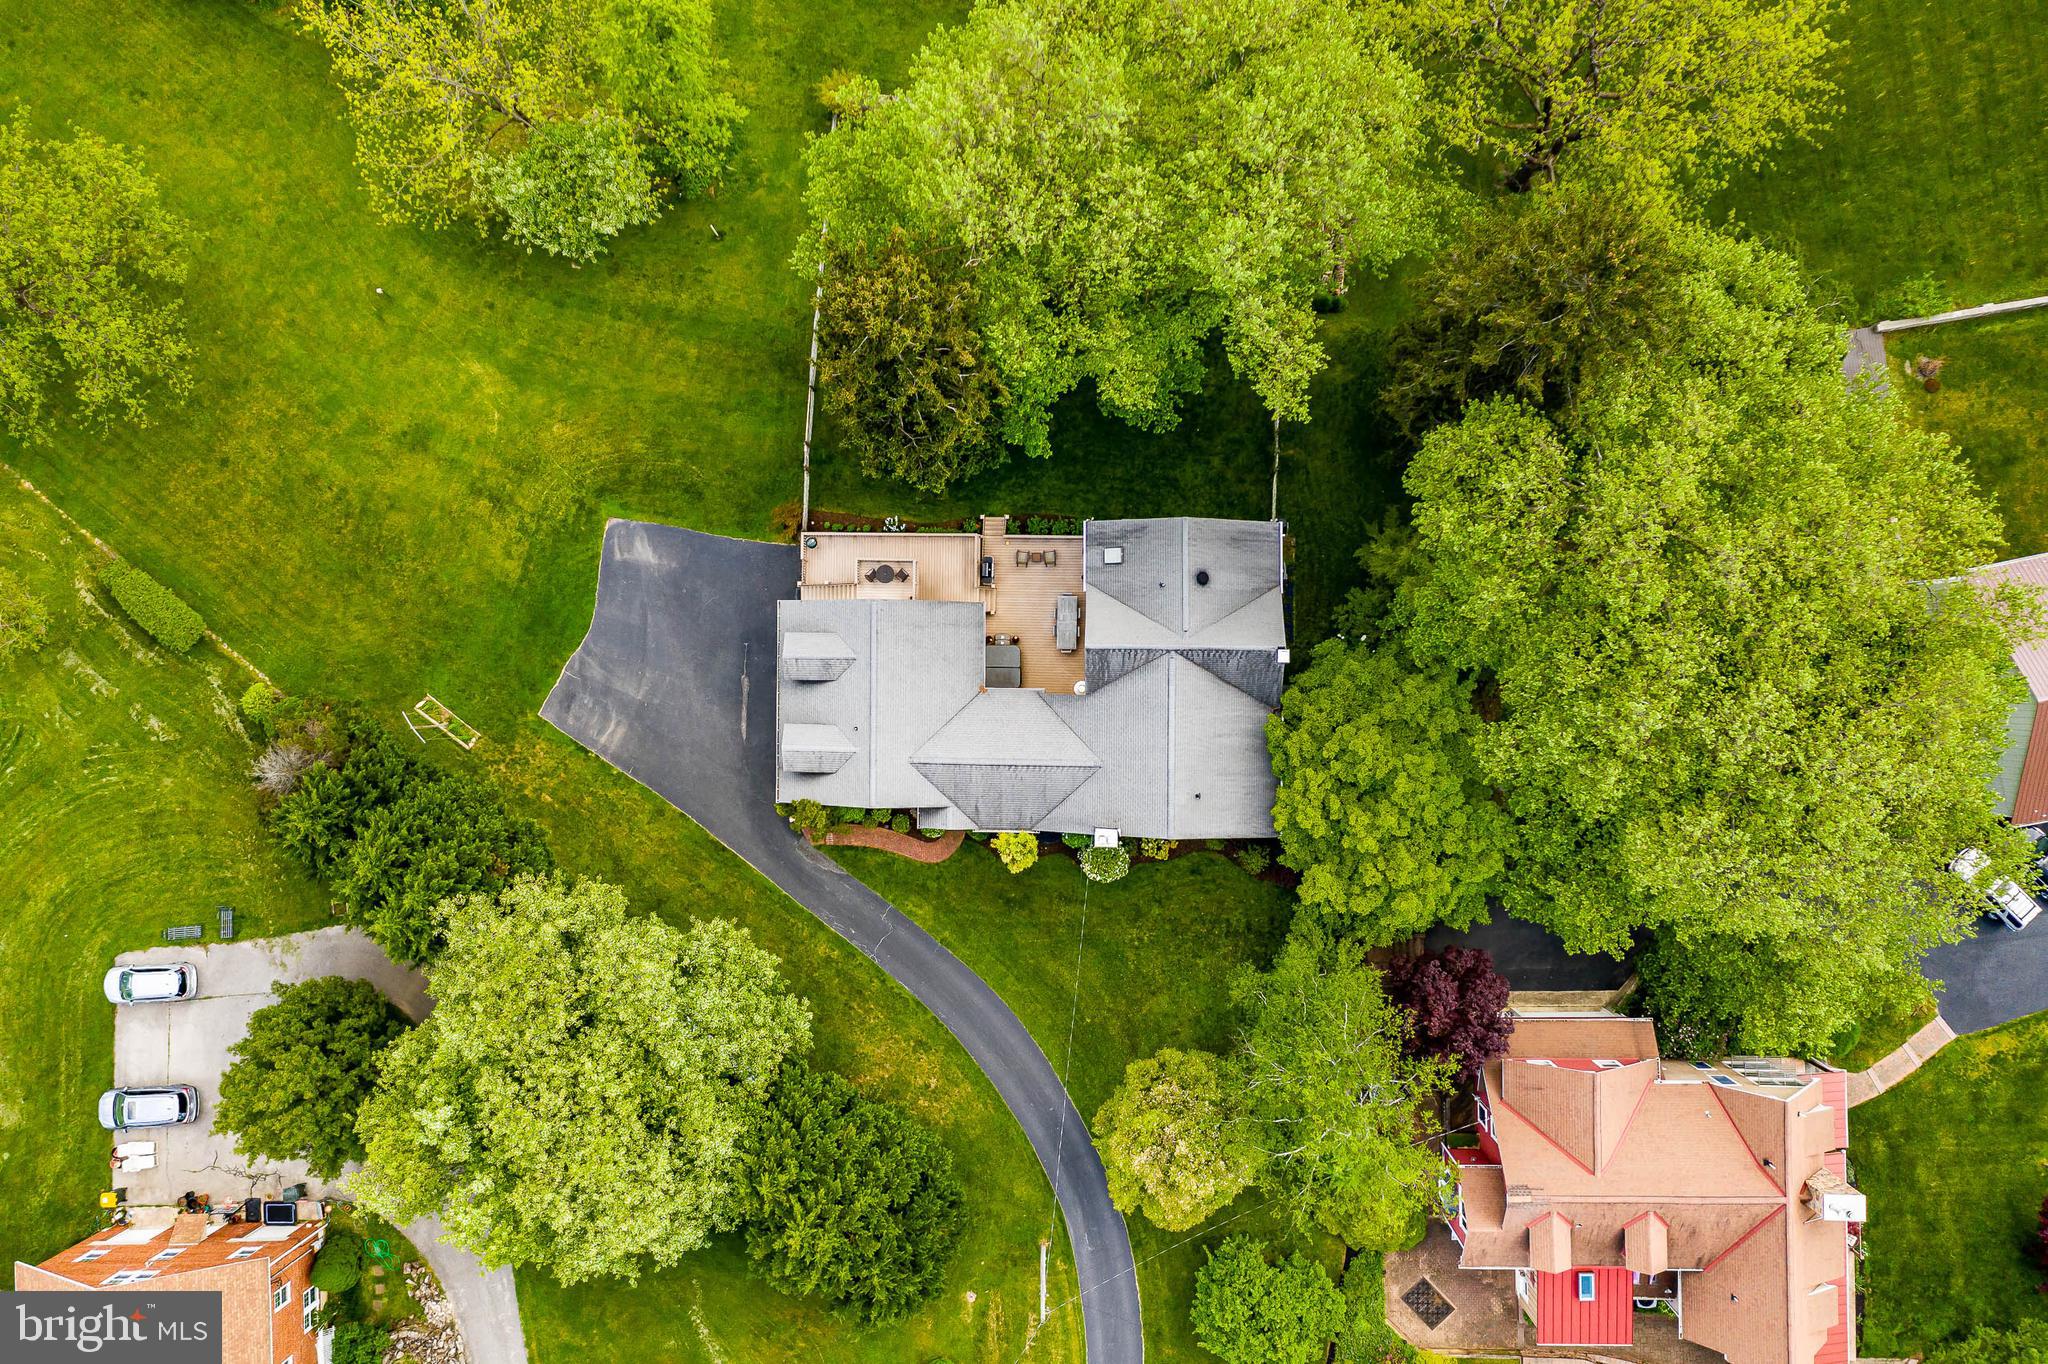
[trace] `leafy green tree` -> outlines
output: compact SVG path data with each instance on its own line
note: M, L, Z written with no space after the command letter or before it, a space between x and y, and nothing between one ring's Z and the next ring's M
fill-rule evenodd
M608 240L627 227L650 223L659 216L659 199L631 127L618 114L596 108L578 119L538 124L529 134L525 144L497 161L485 162L476 172L485 193L504 218L504 235L510 240L576 260L591 260L602 253Z
M1392 347L1393 367L1381 401L1413 439L1485 397L1511 393L1548 412L1569 404L1585 373L1662 351L1685 322L1678 279L1694 259L1680 245L1708 231L1675 223L1656 199L1610 191L1564 188L1555 192L1496 201L1470 218L1457 245L1434 260L1414 289L1417 305L1397 326Z
M349 1321L336 1324L331 1347L331 1364L381 1364L390 1346L390 1334L383 1329L365 1322Z
M1264 1243L1239 1234L1228 1238L1212 1250L1197 1275L1191 1313L1194 1332L1203 1348L1230 1364L1319 1364L1345 1323L1344 1297L1326 1272L1315 1262L1299 1252L1270 1263Z
M436 226L467 219L486 229L496 222L514 242L580 261L593 258L624 227L653 220L665 191L695 192L709 186L722 165L744 111L726 89L724 66L711 51L712 16L707 0L462 0L462 4L404 0L311 0L304 12L307 28L326 45L357 133L358 159L378 209L388 218Z
M1277 786L1273 814L1285 864L1303 873L1298 892L1303 903L1340 914L1346 934L1374 946L1401 940L1443 921L1463 928L1486 917L1486 896L1500 884L1510 840L1510 824L1479 775L1470 747L1483 726L1472 702L1473 685L1446 669L1420 670L1394 645L1360 645L1334 640L1323 643L1283 698L1281 711L1267 722Z
M1563 163L1575 174L1612 179L1666 180L1683 176L1709 188L1731 164L1756 161L1789 136L1806 136L1820 127L1835 93L1826 69L1835 46L1824 26L1838 8L1836 0L1402 0L1413 34L1435 79L1432 106L1446 139L1500 160L1510 190L1557 181Z
M510 814L492 791L470 778L451 774L429 776L419 775L393 803L372 810L362 821L332 880L335 893L348 908L350 918L396 959L419 964L433 959L444 928L437 919L436 905L453 895L494 892L518 876L550 873L555 866L541 827L531 819Z
M1168 1049L1127 1065L1122 1082L1095 1115L1094 1125L1112 1199L1125 1212L1140 1210L1158 1227L1174 1232L1194 1227L1224 1207L1253 1182L1262 1153L1246 1134L1236 1110L1234 1087L1223 1063L1209 1052Z
M2048 1364L2048 1321L2038 1318L2028 1318L2009 1329L1980 1326L1964 1339L1934 1347L1925 1354L1926 1364Z
M949 484L999 463L1003 452L995 427L1006 393L1002 380L986 361L977 322L979 296L968 273L939 253L918 251L899 229L875 245L829 237L821 303L819 378L827 411L842 424L845 441L870 476L894 476L926 491L942 494Z
M1515 819L1515 861L1501 893L1510 911L1553 928L1573 951L1620 950L1646 929L1675 951L1807 963L1831 940L1859 965L1841 980L1879 984L1870 966L1910 975L1927 946L1961 937L1976 914L1975 893L1943 868L1959 847L1983 847L2007 873L2022 863L2022 840L1996 816L1987 786L2005 742L2005 713L2024 693L2008 662L2014 642L2039 630L2039 605L2018 590L1973 590L1950 580L1997 555L1998 523L1944 438L1910 429L1888 400L1843 388L1837 329L1808 306L1793 262L1738 242L1701 240L1704 264L1680 280L1690 325L1663 353L1589 381L1569 410L1546 416L1513 399L1490 399L1430 435L1406 476L1415 504L1416 561L1396 604L1407 646L1421 665L1485 677L1493 722L1473 742L1477 766ZM1855 1010L1840 987L1801 1003L1784 990L1751 991L1742 1035L1819 1048Z
M841 1077L787 1061L769 1091L765 1115L744 1141L745 1176L741 1201L748 1252L777 1287L848 1306L866 1324L899 1319L938 1292L964 1226L964 1193L949 1153L933 1131L893 1105L868 1100Z
M370 983L330 975L291 985L273 984L276 1001L252 1013L246 1034L229 1049L235 1059L222 1075L213 1129L235 1137L238 1150L248 1159L303 1160L316 1175L329 1180L364 1153L356 1129L356 1116L374 1088L379 1057L408 1029L403 1016Z
M1408 1015L1389 1000L1360 943L1327 937L1311 923L1299 919L1268 972L1244 969L1232 980L1231 993L1243 1019L1234 1064L1249 1133L1264 1155L1259 1179L1285 1202L1301 1227L1318 1227L1360 1249L1396 1249L1413 1242L1434 1192L1441 1162L1417 1140L1418 1112L1447 1089L1452 1066L1441 1059L1404 1056Z
M46 439L56 410L65 407L84 420L101 424L117 416L146 425L150 388L174 395L189 390L186 343L176 300L163 295L187 277L187 228L160 203L157 187L133 152L82 130L61 141L32 137L23 111L0 127L0 419L19 440Z
M436 1008L383 1061L380 1086L357 1119L368 1156L352 1187L363 1206L395 1222L438 1212L452 1240L493 1265L542 1265L566 1285L603 1275L634 1275L648 1263L669 1267L735 1222L742 1143L760 1115L762 1097L781 1063L809 1045L810 1010L784 988L773 958L727 920L703 920L682 931L657 918L630 915L623 892L604 884L523 878L493 897L466 896L450 905L447 948L428 974Z
M1420 84L1369 17L1339 0L1051 0L992 0L929 39L905 87L816 141L807 154L807 203L820 226L798 256L807 273L832 249L881 250L897 231L971 270L980 355L1007 389L999 435L1032 455L1048 454L1051 405L1063 394L1090 380L1105 411L1151 430L1173 426L1181 398L1203 383L1205 342L1219 334L1224 354L1278 417L1306 419L1309 378L1324 364L1312 303L1358 263L1379 269L1424 241L1433 207L1421 169Z

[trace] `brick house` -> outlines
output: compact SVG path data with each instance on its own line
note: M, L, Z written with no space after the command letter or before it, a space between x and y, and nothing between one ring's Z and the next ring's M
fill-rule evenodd
M1741 1364L1847 1364L1854 1359L1854 1263L1865 1200L1847 1183L1847 1076L1803 1061L1736 1057L1720 1063L1666 1061L1649 1020L1578 1014L1518 1016L1507 1056L1483 1068L1476 1094L1479 1146L1452 1149L1459 1166L1458 1200L1450 1222L1464 1269L1514 1270L1516 1293L1543 1346L1615 1348L1632 1345L1637 1311L1664 1311L1676 1316L1680 1336Z
M301 1222L286 1227L220 1223L200 1214L185 1214L169 1225L115 1227L97 1233L35 1265L15 1262L14 1290L94 1290L141 1293L187 1290L221 1291L223 1364L313 1364L324 1358L322 1333L313 1322L323 1296L310 1285L311 1261L324 1240L324 1222Z

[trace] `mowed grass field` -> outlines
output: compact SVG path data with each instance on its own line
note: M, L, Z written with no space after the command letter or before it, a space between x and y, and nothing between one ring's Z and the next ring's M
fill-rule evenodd
M1841 299L1844 327L1878 321L1899 285L1927 275L1944 285L1955 307L2048 294L2048 23L2033 0L2003 0L1960 6L1929 0L1859 0L1839 14L1833 29L1845 44L1837 62L1843 107L1817 148L1787 148L1761 174L1738 175L1716 209L1801 257L1823 295ZM1916 422L1950 433L2005 516L2011 554L2048 549L2048 433L2039 415L2048 409L2048 319L2035 318L1895 334L1889 338L1895 382ZM1939 395L1925 395L1897 369L1920 354L1950 357Z
M203 231L188 292L196 393L150 428L64 433L48 447L0 449L63 505L185 596L286 688L357 697L390 715L431 690L487 735L474 754L440 756L485 770L545 823L564 867L620 882L642 908L668 917L725 914L751 928L817 1010L818 1059L936 1123L970 1178L971 1226L943 1295L908 1323L869 1331L765 1288L729 1242L674 1273L564 1292L539 1273L521 1275L522 1311L537 1360L1013 1360L1025 1351L1051 1190L1009 1113L937 1021L859 956L676 813L542 724L534 712L589 621L604 516L627 512L731 533L766 534L777 502L795 497L806 314L803 282L784 266L799 227L797 149L819 117L806 91L832 67L897 62L948 9L901 6L852 13L767 4L734 13L730 47L753 114L740 163L717 199L677 211L601 265L577 271L473 238L377 224L365 206L322 55L266 6L229 1L52 5L0 4L0 88L48 133L74 123L140 147L171 204ZM61 708L37 695L70 676L57 648L7 673L4 874L33 907L0 924L0 954L48 983L49 1002L0 1039L0 1109L15 1123L0 1170L0 1253L36 1259L88 1227L104 1149L89 1108L110 1064L109 1020L92 993L105 956L153 938L169 904L238 899L251 932L325 922L324 896L275 860L256 823L224 707L246 682L214 654L174 663L140 650L132 665L149 679L220 668L220 690L123 701L193 741L213 724L216 746L179 779L168 748L83 735L59 751ZM1031 1359L1079 1360L1081 1314L1069 1304L1028 1337ZM1054 1238L1053 1301L1073 1297L1062 1233ZM21 553L58 553L51 530L29 526ZM93 844L132 841L123 866L108 866ZM79 933L74 956L46 966L49 943Z
M1873 1357L1905 1357L1983 1326L2009 1326L2021 1320L2048 1317L2048 1298L2036 1289L2048 1274L2029 1254L2044 1197L2048 1197L2048 1064L2048 1014L1954 1041L1904 1084L1855 1109L1851 1117L1851 1156L1858 1186L1869 1196L1868 1257L1859 1274L1865 1304L1859 1353Z
M969 842L946 862L930 868L867 849L833 849L840 862L952 948L1010 1004L1066 1081L1082 1120L1089 1122L1122 1078L1126 1062L1168 1047L1228 1051L1235 1023L1224 986L1238 966L1265 966L1284 936L1295 905L1291 891L1251 877L1220 852L1190 851L1161 864L1138 859L1126 879L1109 885L1090 884L1072 858L1049 850L1032 869L1012 876L986 846ZM1139 1267L1148 1357L1165 1361L1208 1357L1193 1340L1187 1313L1195 1272L1223 1235L1242 1232L1306 1250L1337 1273L1342 1249L1330 1238L1297 1236L1262 1191L1253 1190L1192 1232L1164 1233L1137 1212L1126 1217Z

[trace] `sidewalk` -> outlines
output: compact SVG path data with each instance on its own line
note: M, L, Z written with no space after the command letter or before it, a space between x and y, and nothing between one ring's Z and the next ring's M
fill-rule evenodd
M1848 1076L1848 1103L1851 1108L1888 1090L1909 1076L1957 1036L1946 1020L1938 1015L1919 1030L1895 1051L1867 1070Z

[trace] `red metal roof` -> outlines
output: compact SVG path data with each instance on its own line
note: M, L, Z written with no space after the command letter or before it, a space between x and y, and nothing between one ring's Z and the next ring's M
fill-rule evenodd
M1538 1342L1542 1346L1629 1345L1633 1344L1633 1306L1629 1271L1619 1267L1586 1267L1562 1273L1536 1272L1536 1319ZM1579 1299L1578 1284L1581 1274L1593 1276L1593 1297L1585 1302Z
M2037 825L2048 819L2048 703L2041 703L2036 709L2033 728L2024 757L2011 820L2014 825L2024 827Z

